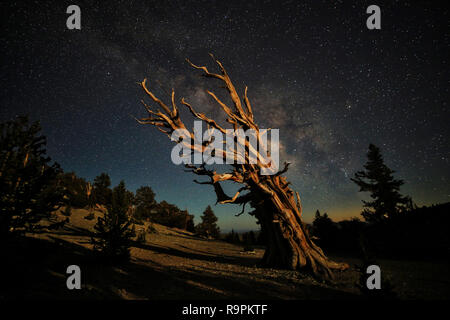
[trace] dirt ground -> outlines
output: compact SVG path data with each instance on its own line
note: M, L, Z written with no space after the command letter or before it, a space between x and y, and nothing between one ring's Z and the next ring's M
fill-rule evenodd
M36 234L28 234L26 238L7 249L7 257L4 264L7 281L0 291L0 299L26 298L31 299L155 299L173 300L191 299L366 299L356 285L360 275L355 267L361 262L354 258L331 257L336 260L349 262L351 269L336 274L335 283L323 283L296 271L278 270L258 267L258 262L264 254L264 248L257 248L254 253L245 253L242 247L217 240L201 239L186 231L154 225L156 232L146 234L146 243L136 243L131 249L131 262L122 265L114 266L99 263L90 243L95 220L85 220L86 210L74 209L69 222L64 228ZM394 286L395 292L400 299L448 299L450 295L449 267L447 262L380 260L382 277L388 277ZM80 265L82 278L82 290L67 290L66 285L66 268L70 265ZM58 213L56 219L61 220L65 217ZM136 232L144 227L136 225Z

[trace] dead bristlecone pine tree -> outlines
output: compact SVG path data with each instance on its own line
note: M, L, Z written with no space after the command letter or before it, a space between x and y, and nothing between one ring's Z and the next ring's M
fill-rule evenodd
M252 129L256 134L258 150L254 150L245 136L235 135L235 142L246 148L235 149L214 147L214 157L225 159L241 159L231 164L221 165L231 170L222 173L206 168L206 164L198 165L185 164L187 168L195 174L207 177L207 181L201 182L194 180L196 183L212 185L217 196L217 202L223 204L228 203L242 205L242 214L247 203L254 209L250 214L255 216L267 240L267 247L262 261L264 265L271 267L284 268L309 272L318 278L327 279L333 278L333 270L344 270L348 268L347 264L334 262L327 258L319 247L313 243L308 234L305 225L302 220L302 210L299 195L290 188L286 178L282 176L288 169L289 163L285 163L284 168L271 175L261 174L269 167L273 167L267 150L260 147L268 145L260 141L262 135L267 134L267 130L260 130L254 118L252 107L245 88L241 99L221 62L213 58L221 73L212 73L205 67L195 65L187 60L192 67L201 71L203 76L217 80L224 86L232 102L232 107L212 92L206 91L226 115L226 120L236 132L240 130L246 131ZM139 123L153 125L171 138L173 131L186 130L190 139L177 139L179 143L193 152L202 154L212 141L212 139L202 143L193 143L196 138L193 131L188 130L184 123L180 118L179 110L176 102L174 89L172 90L170 107L161 100L148 88L146 78L140 84L150 100L159 106L161 110L154 110L146 102L142 101L148 113L148 117L139 119ZM203 121L208 127L218 130L223 134L227 133L225 127L202 113L196 112L193 106L182 98L179 103L187 108L194 118ZM242 185L234 196L227 195L221 187L223 182L232 182ZM256 155L257 162L248 161Z

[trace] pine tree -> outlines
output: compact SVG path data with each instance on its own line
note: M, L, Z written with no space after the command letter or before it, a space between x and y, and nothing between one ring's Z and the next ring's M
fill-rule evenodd
M40 134L41 128L38 121L30 124L27 117L19 117L14 121L10 121L0 124L0 237L5 237L17 232L33 229L42 218L47 217L62 204L63 196L63 189L58 183L57 175L62 171L57 163L50 164L50 158L46 156L46 138Z
M334 248L338 239L338 227L328 215L327 213L321 214L318 209L315 214L315 218L312 224L313 235L318 239L317 242L323 249L329 249Z
M186 231L193 232L193 233L195 232L194 215L192 215L188 214L188 211L186 211Z
M314 222L313 220L313 228L318 230L319 229L329 229L330 226L334 225L334 223L331 218L329 218L328 214L325 212L322 216L319 210L316 210Z
M368 160L364 166L365 170L356 172L355 177L350 179L360 187L360 192L370 192L370 197L374 200L370 201L363 201L364 207L362 214L366 221L371 222L381 222L394 217L400 212L405 209L407 205L411 203L411 198L402 196L399 192L400 186L405 183L401 180L396 180L393 176L394 171L387 167L385 164L379 148L370 143L367 156Z
M111 261L129 260L130 254L129 249L131 245L131 238L135 236L133 229L130 228L131 222L130 218L128 214L131 203L123 181L122 181L113 189L111 203L106 206L107 208L103 217L99 217L97 223L94 227L97 239L91 239L94 245L94 249L102 253L104 257Z
M160 203L155 205L155 208L151 210L151 215L150 217L152 222L167 226L167 227L176 228L187 230L193 232L193 222L194 216L189 214L188 210L182 210L176 206L165 201L161 201Z
M238 233L235 232L233 228L231 231L231 232L226 235L225 240L226 241L235 244L241 244L241 240Z
M234 230L232 229L230 233L228 233L225 237L225 241L232 243L233 241L234 234Z
M142 186L136 190L136 194L135 196L134 203L136 207L135 214L135 218L138 220L149 218L151 216L152 212L156 207L157 203L155 199L155 194L152 189L148 186Z
M197 234L208 237L217 238L219 237L220 233L220 229L217 225L216 223L218 219L215 215L211 207L207 206L201 217L202 220L200 224L197 225L196 230Z
M111 184L110 176L106 173L101 173L99 176L95 177L93 187L93 195L96 203L100 204L105 205L109 204L111 201L111 194L112 192L110 188Z

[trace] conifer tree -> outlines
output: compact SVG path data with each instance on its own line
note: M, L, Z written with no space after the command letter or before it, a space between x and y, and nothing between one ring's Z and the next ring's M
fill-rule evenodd
M136 194L134 199L134 203L136 207L135 214L135 218L138 220L149 218L151 216L152 212L156 207L157 203L155 199L155 194L152 189L148 186L142 186L136 190Z
M63 196L63 190L58 183L57 177L61 170L57 163L50 164L50 158L46 156L46 138L40 134L41 128L38 121L30 124L27 117L19 117L15 120L0 124L0 237L5 237L17 232L32 230L41 219L48 216L62 204Z
M95 177L93 187L93 195L96 203L100 204L105 205L109 204L111 201L111 194L112 192L110 188L111 184L110 176L106 173L101 173L99 176Z
M216 223L218 219L215 215L211 207L207 206L201 217L202 220L200 224L198 224L196 228L196 232L200 235L206 236L209 237L218 238L220 233L220 229L217 225Z
M379 148L370 143L367 155L368 160L364 167L365 170L356 172L354 178L350 179L360 187L360 192L369 192L372 201L363 201L364 207L362 214L366 221L371 222L381 222L396 216L411 203L411 198L403 196L399 193L400 187L405 183L401 180L396 180L393 176L394 171L387 167L385 164Z
M122 181L113 189L111 203L106 206L106 210L103 217L99 217L97 223L94 227L97 239L91 239L94 245L94 249L102 253L104 257L111 261L129 260L130 254L129 249L131 245L131 238L135 236L133 229L130 228L131 222L129 215L128 215L131 203L123 181Z
M234 234L234 230L232 228L231 232L228 233L225 237L225 241L232 243L233 241Z
M185 230L191 232L195 232L194 217L194 215L190 215L187 210L185 210L186 220L186 226Z
M321 214L319 210L316 210L315 217L312 224L312 230L313 234L316 238L316 240L323 249L330 249L334 248L338 239L338 228L336 223L329 217L327 213Z

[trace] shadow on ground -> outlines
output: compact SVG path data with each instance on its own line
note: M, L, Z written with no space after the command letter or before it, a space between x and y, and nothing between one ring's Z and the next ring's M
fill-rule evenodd
M82 246L54 237L48 240L22 237L7 245L3 253L3 278L0 290L0 299L164 299L171 300L190 299L354 299L360 296L317 285L292 285L275 281L262 281L256 278L248 278L219 274L206 270L196 270L188 266L181 268L170 268L148 261L144 264L137 259L128 263L114 266L100 263L94 252ZM230 263L228 258L179 251L175 249L144 245L148 250L193 259ZM66 286L66 268L73 264L81 267L82 290L68 290Z

